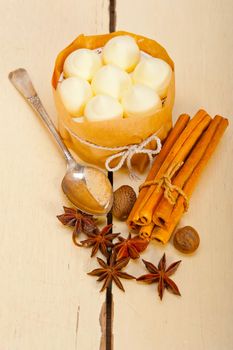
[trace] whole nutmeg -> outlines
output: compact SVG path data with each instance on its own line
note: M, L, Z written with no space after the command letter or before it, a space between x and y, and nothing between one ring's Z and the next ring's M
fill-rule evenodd
M183 253L192 253L198 248L200 241L199 235L198 234L196 230L190 226L186 226L182 228L181 228L176 232L174 236L173 243L176 249L177 249Z
M118 219L122 221L126 220L128 217L136 200L136 194L132 187L131 187L127 185L123 185L116 190L113 195L113 201L112 214Z

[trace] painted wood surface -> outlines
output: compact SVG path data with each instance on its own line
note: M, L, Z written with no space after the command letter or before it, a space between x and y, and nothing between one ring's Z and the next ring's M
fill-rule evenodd
M165 46L175 63L176 81L176 100L173 116L174 120L182 113L194 114L201 107L207 110L212 116L219 114L229 118L230 125L221 143L209 163L192 197L189 211L183 218L179 226L192 225L200 232L201 243L197 252L190 257L178 253L170 242L165 247L158 244L150 247L143 257L147 260L158 262L164 251L167 253L168 263L182 259L182 263L174 276L182 294L181 298L165 293L163 303L159 301L155 285L147 286L135 286L135 282L127 284L127 293L123 295L114 289L115 307L115 349L119 349L150 350L185 349L190 350L229 349L233 348L233 335L231 329L233 318L233 304L232 300L233 282L229 276L233 260L232 256L233 246L233 210L232 157L233 145L232 134L233 110L232 106L233 86L233 70L230 68L233 56L232 36L233 32L232 20L233 6L232 1L198 1L163 1L117 0L117 29L123 28L129 31L140 33L153 38ZM128 270L138 276L145 273L142 264L134 263ZM115 186L117 187L124 181L115 176ZM132 10L130 17L128 8Z
M86 250L74 247L68 230L62 227L55 216L61 213L63 204L68 205L60 189L60 182L66 167L58 149L36 117L8 81L7 76L10 71L21 66L27 68L49 113L55 119L56 115L51 92L50 79L56 54L80 33L105 33L109 28L108 0L72 1L2 1L3 14L0 27L1 56L0 77L2 84L0 103L2 121L0 130L1 174L0 195L1 199L0 290L0 350L52 349L57 350L69 349L94 350L99 349L101 333L98 317L106 295L98 293L99 287L94 279L85 274L96 266ZM155 290L156 286L137 285L134 281L125 281L125 294L113 287L114 305L114 350L132 349L137 350L171 349L230 350L233 346L232 324L233 320L233 283L231 277L233 238L232 230L233 218L232 154L233 150L232 127L231 125L206 169L192 198L190 210L182 220L181 225L190 224L200 232L201 244L197 253L189 257L179 254L170 243L164 247L154 243L142 257L157 263L165 250L169 262L179 259L183 261L174 278L181 290L182 298L166 293L161 304ZM231 67L233 59L233 3L229 0L195 1L117 0L117 29L124 29L154 38L166 47L176 65L176 102L174 110L174 121L181 112L193 114L202 106L212 115L221 114L232 120L233 71ZM124 184L131 184L137 189L139 182L131 183L126 173L120 172L114 176L114 188ZM127 271L137 276L145 272L141 262L132 262ZM114 220L114 230L127 233L126 226Z
M81 1L35 1L1 1L2 15L0 35L1 49L1 112L2 119L0 131L1 153L1 214L0 274L1 278L0 299L0 350L17 350L42 349L46 350L81 349L93 350L99 348L101 332L99 324L99 314L106 295L98 293L95 280L85 274L94 268L95 262L89 258L89 253L85 250L79 250L72 244L71 233L58 222L56 215L62 213L62 205L68 205L59 185L65 171L65 163L57 147L43 125L8 81L8 73L19 67L26 67L48 112L55 121L56 115L50 81L56 54L80 33L103 33L108 31L108 1L95 0Z

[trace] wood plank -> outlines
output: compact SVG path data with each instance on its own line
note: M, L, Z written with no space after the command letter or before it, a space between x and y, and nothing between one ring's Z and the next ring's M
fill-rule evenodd
M232 198L233 194L232 175L233 169L231 160L233 147L231 124L225 136L207 167L192 198L189 212L182 219L181 226L188 224L195 227L199 231L201 238L201 244L198 251L193 256L185 256L177 252L170 242L166 247L154 243L142 257L147 260L157 263L165 250L169 262L182 259L182 264L174 276L182 294L181 298L165 293L163 302L159 301L155 285L147 286L136 285L133 281L125 282L125 294L113 287L115 308L114 325L115 348L120 349L153 350L157 347L161 350L174 349L230 349L233 345L233 336L231 331L233 319L233 305L232 301L233 283L229 275L229 269L232 263L233 238L232 234L233 216ZM145 35L155 39L165 46L175 63L176 71L176 102L174 110L174 121L180 113L186 112L192 115L202 106L212 115L221 114L229 118L232 125L232 114L233 72L231 68L233 56L232 35L233 5L232 1L188 1L127 0L117 0L117 29L123 29ZM126 271L137 276L146 273L142 263L132 262ZM128 176L116 174L114 178L115 189L123 184L129 183ZM126 226L115 220L114 231L122 230L126 234ZM131 184L137 189L139 183L135 182Z
M60 183L65 170L65 164L59 151L44 127L9 82L7 76L10 71L21 66L28 70L50 115L56 117L50 82L54 61L58 52L67 45L80 33L90 34L108 32L108 0L90 0L85 2L60 0L55 2L37 1L13 1L1 2L2 13L0 34L1 50L1 59L0 76L2 84L1 93L1 106L2 122L0 130L1 149L1 217L0 274L1 278L0 301L0 348L4 350L9 349L25 350L34 349L54 350L75 349L95 350L99 347L100 337L99 314L106 295L99 293L95 279L89 277L85 274L96 266L95 261L89 258L89 251L78 249L72 244L70 232L57 221L56 215L62 213L62 205L68 204L60 190Z
M68 232L55 218L65 201L59 187L64 168L64 163L59 152L40 123L9 83L6 77L9 71L23 65L28 69L49 113L55 117L50 81L54 60L58 51L71 41L81 32L93 34L108 31L108 0L91 0L87 2L70 1L68 10L66 1L60 0L48 7L47 3L38 1L19 3L14 0L4 3L0 34L2 63L0 70L2 85L1 112L6 119L1 128L1 217L0 274L2 282L0 293L0 339L1 349L65 349L98 349L100 336L99 312L106 295L98 293L98 286L94 279L87 277L85 273L96 266L85 250L77 250L72 244ZM194 257L183 257L183 263L174 278L181 289L182 298L177 298L167 293L162 304L158 300L154 287L138 286L132 281L125 281L126 295L113 288L115 306L114 327L115 349L170 349L178 349L182 347L190 349L230 349L233 343L230 326L232 322L232 306L231 297L233 286L227 267L232 264L232 201L231 164L232 142L230 136L233 128L229 128L226 136L210 163L193 198L190 211L181 223L194 225L201 233L201 247ZM117 0L118 28L129 30L155 38L165 46L175 61L177 92L174 119L182 112L194 113L200 106L204 107L212 114L219 113L230 117L232 113L231 101L233 86L231 64L233 56L232 44L232 1L165 1ZM157 262L165 249L158 245L150 248L142 257ZM128 271L136 275L144 273L143 265L131 262ZM130 181L126 175L120 173L115 176L115 188ZM169 262L181 257L169 244L166 248ZM127 234L125 225L115 222L115 230L121 229ZM15 174L18 179L13 182Z

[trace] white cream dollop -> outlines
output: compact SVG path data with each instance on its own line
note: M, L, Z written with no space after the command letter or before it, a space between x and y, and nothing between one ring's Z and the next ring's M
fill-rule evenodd
M140 84L134 84L131 89L126 92L121 101L124 111L124 115L127 117L132 117L143 116L141 117L151 116L162 107L162 103L158 94L151 88L147 86Z
M158 93L161 98L167 97L167 93L172 74L172 70L170 66L164 60L157 58L151 58L147 57L142 59L136 67L133 73L133 79L134 83L138 83L143 84L150 87Z
M60 83L58 85L58 91L59 93L64 106L71 115L77 117L82 115L85 105L87 102L92 96L92 90L90 84L85 80L81 78L77 77L72 77L65 79Z
M96 52L92 50L83 48L84 49L79 49L72 52L66 59L64 63L63 71L65 77L69 77L73 76L80 77L86 80L91 81L95 73L100 69L102 65L102 61L100 55Z
M99 94L105 94L113 97L118 99L122 97L128 88L129 89L132 83L131 79L128 73L117 67L113 65L106 65L101 68L97 72L94 77L91 84L94 94L98 95Z
M135 39L131 37L126 35L117 36L109 40L106 44L103 49L103 60L105 64L113 64L128 72L131 72L139 61L140 57L140 51Z
M107 95L97 95L92 98L87 104L85 108L84 115L89 122L99 121L106 120L114 119L118 119L123 117L123 108L122 106L117 99Z

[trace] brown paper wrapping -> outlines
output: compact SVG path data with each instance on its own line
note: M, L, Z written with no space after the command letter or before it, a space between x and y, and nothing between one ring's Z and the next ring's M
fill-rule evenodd
M81 138L97 145L108 147L117 147L140 143L152 134L159 131L157 135L162 141L166 137L168 132L172 126L172 110L174 102L175 92L174 65L171 59L164 48L155 41L142 36L122 31L112 33L103 35L89 36L80 35L66 48L58 54L56 61L52 81L55 102L58 113L58 125L60 133L68 147L72 149L85 161L100 166L104 166L106 158L116 152L101 150L84 144L77 140L73 135L77 135ZM150 117L134 117L115 120L77 123L73 121L71 117L64 107L56 89L58 81L63 71L63 65L66 58L70 53L79 48L85 48L94 49L103 47L108 40L116 35L129 35L135 38L140 49L152 56L160 58L164 60L171 66L173 73L170 85L168 90L168 94L162 109ZM134 155L133 164L140 162L140 155ZM67 130L68 128L72 134Z

